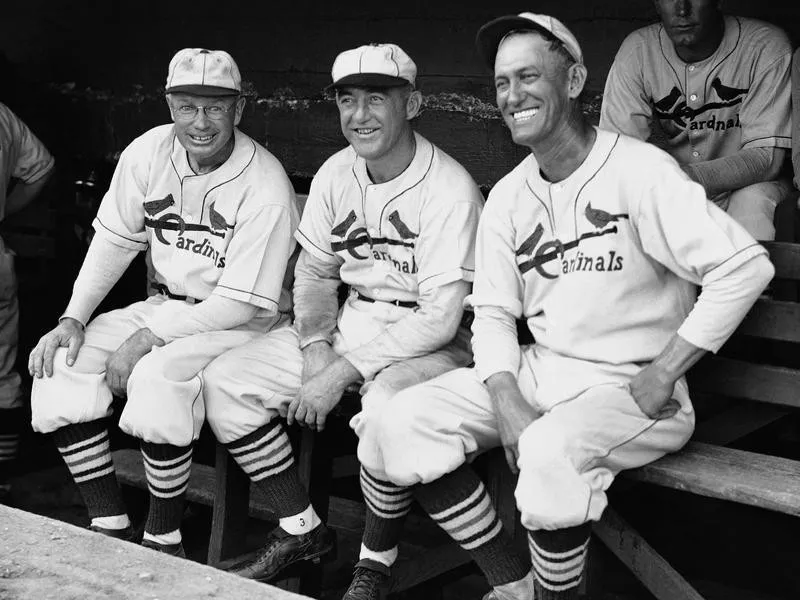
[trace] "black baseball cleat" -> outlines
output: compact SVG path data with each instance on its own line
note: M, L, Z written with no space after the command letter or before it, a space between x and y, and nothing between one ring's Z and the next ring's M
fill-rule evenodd
M89 525L87 529L94 532L100 533L106 536L125 541L135 543L139 543L141 537L141 533L137 531L130 525L122 529L113 529L105 528L95 525Z
M308 533L297 535L291 535L278 526L270 532L267 543L258 553L255 559L241 563L232 567L227 571L242 577L263 582L267 582L274 579L280 572L294 564L305 561L311 561L315 564L335 557L336 540L334 532L323 523Z
M380 600L386 594L388 581L390 576L390 569L381 563L370 559L362 559L355 565L353 579L349 587L342 600Z
M186 554L183 546L181 542L174 544L163 544L147 539L143 539L140 546L159 552L180 558L186 558Z

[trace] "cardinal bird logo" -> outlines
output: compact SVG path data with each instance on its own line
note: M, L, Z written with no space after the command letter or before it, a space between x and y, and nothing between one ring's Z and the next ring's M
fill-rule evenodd
M215 203L211 203L209 206L209 218L212 230L226 230L229 226L222 215L217 211L215 209Z
M388 221L400 235L403 240L414 239L418 237L418 234L411 231L407 225L403 222L398 212L396 210L388 216Z
M623 213L613 214L600 209L593 208L589 202L585 210L585 215L588 221L596 228L601 229L607 226L611 222L616 222L622 219L629 219L629 215Z
M719 77L715 77L711 84L711 88L715 90L720 99L727 102L733 100L739 96L747 94L749 89L736 88L723 85Z
M169 207L173 206L175 202L172 195L168 194L165 198L161 199L144 202L143 206L146 213L152 217Z
M332 228L331 234L340 237L344 237L347 233L350 228L355 222L357 218L355 211L352 209L345 219L339 224Z

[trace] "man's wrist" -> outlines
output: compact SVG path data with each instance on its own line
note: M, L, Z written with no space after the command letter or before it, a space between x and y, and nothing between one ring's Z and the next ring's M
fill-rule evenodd
M76 325L82 330L85 330L85 324L76 318L66 315L62 315L58 320L59 324L60 323L67 321L73 322Z

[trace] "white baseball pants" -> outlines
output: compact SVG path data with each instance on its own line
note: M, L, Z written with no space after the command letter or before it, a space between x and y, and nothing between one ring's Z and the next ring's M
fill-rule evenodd
M616 366L596 364L559 356L532 345L523 348L518 379L523 396L544 415L527 427L519 441L519 479L515 494L523 525L530 530L564 528L599 519L607 503L606 491L619 471L643 465L680 448L687 442L694 428L694 414L679 413L672 418L656 421L649 419L639 408L629 391L627 382L640 369L635 365ZM403 486L430 482L455 469L479 453L501 445L492 399L474 369L460 369L396 394L385 407L375 428L384 472L390 481ZM680 380L674 394L688 398L685 381Z
M123 431L147 442L186 446L198 438L205 416L203 370L217 356L263 335L266 329L288 325L288 315L277 318L255 319L235 330L211 332L176 340L162 347L155 347L137 363L128 381L126 404L121 416L120 426ZM55 354L53 377L34 378L32 393L32 423L34 430L47 433L69 424L91 421L111 415L112 394L105 381L105 364L108 357L133 333L146 325L147 318L160 308L169 309L166 303L181 302L158 295L124 308L100 315L87 325L85 342L73 367L66 366L66 348L60 348Z

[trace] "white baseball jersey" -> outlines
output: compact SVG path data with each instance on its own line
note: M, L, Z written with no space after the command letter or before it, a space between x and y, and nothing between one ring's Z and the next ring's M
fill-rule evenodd
M656 24L635 31L626 38L617 54L606 82L599 127L647 140L651 137L653 121L657 121L667 139L670 153L683 165L729 156L745 148L756 147L790 148L791 144L790 117L790 78L791 46L785 33L778 27L756 20L726 15L724 37L718 49L708 59L695 63L686 63L680 59L662 25Z
M0 222L4 218L6 206L6 196L11 178L16 178L27 184L33 183L50 171L54 164L54 159L45 147L23 122L7 107L0 102Z
M287 248L294 246L292 234L299 219L292 186L282 166L272 154L239 130L234 130L235 146L229 158L217 170L197 176L190 168L186 152L177 139L172 124L154 128L132 142L122 153L109 190L103 199L94 223L98 235L106 236L117 245L138 250L150 249L156 280L172 293L203 300L213 293L249 303L270 312L290 310L290 297L282 287Z
M305 209L296 237L305 250L325 263L338 262L342 281L364 295L376 300L415 302L424 290L461 280L472 281L474 274L474 239L483 200L479 190L463 166L416 133L416 153L410 165L392 181L376 184L369 179L365 161L349 146L329 158L314 177Z
M562 356L600 364L620 365L650 361L660 354L676 331L693 344L715 351L729 332L719 332L709 325L684 323L696 300L695 284L712 282L766 251L726 214L705 199L703 188L689 179L670 156L655 147L626 136L598 130L596 142L582 165L565 180L552 184L542 178L535 157L530 155L492 189L480 222L476 251L476 273L470 305L499 307L517 318L524 317L537 345ZM473 340L476 366L482 379L502 370L516 373L519 368L519 347L503 352L499 343L479 344L477 332Z

